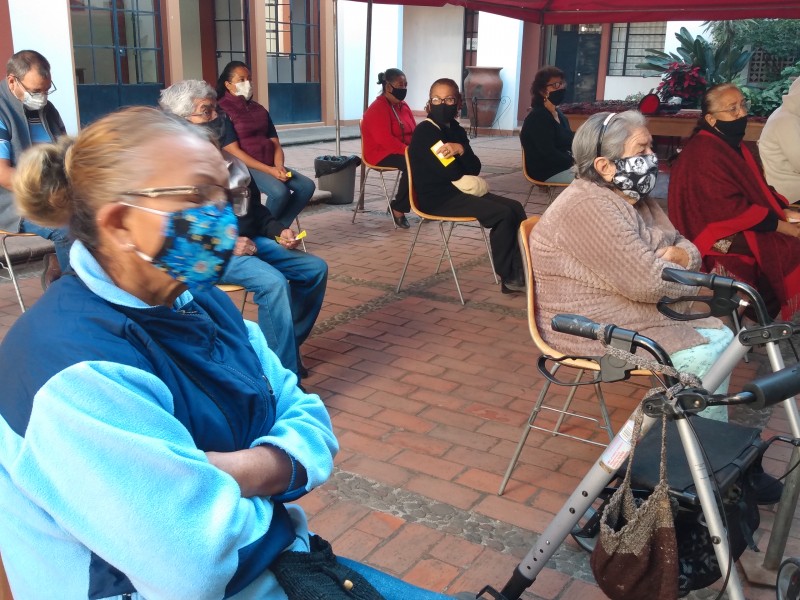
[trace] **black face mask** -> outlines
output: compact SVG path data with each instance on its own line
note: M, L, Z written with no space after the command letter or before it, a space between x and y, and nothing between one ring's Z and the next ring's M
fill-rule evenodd
M221 140L225 130L224 119L220 114L216 118L201 125L208 129L215 138L217 140Z
M438 126L447 126L456 117L458 110L458 105L448 105L443 103L438 105L430 105L428 115Z
M549 94L548 99L553 105L557 106L563 102L565 96L566 90L564 89L560 89L554 91Z
M404 100L407 94L407 88L397 88L393 86L389 93L397 99L397 100L402 101Z
M748 121L748 114L732 121L727 121L717 120L715 127L729 142L738 145L744 137Z

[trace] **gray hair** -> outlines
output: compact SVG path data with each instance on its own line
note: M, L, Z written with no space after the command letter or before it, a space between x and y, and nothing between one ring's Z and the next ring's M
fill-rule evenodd
M207 82L200 80L182 80L161 91L159 101L159 106L165 111L182 118L186 118L194 112L194 102L199 99L205 100L208 99L216 100L217 96L216 91Z
M622 158L625 142L635 130L641 127L646 127L646 121L643 115L637 110L630 110L617 114L605 112L592 115L578 129L573 140L572 149L577 177L603 185L606 183L594 168L594 159L601 156L613 161ZM602 144L598 155L598 145L604 121L610 117L602 137Z
M38 52L33 50L23 50L14 54L7 62L7 75L14 76L18 81L26 76L34 67L41 77L49 80L51 79L50 64L46 58Z

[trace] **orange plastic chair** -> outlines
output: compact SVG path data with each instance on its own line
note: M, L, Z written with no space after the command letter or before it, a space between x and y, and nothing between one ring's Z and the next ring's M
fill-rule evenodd
M401 170L395 167L391 167L374 165L366 161L365 156L363 135L361 135L361 129L362 119L359 122L359 130L361 137L362 176L360 185L359 198L355 205L353 210L352 223L355 223L356 216L359 210L364 211L364 194L366 181L370 172L373 171L377 172L380 178L387 205L387 210L396 230L397 226L392 217L391 204L391 198L394 196L401 177ZM383 175L390 172L395 172L397 175L390 195Z
M548 432L555 436L562 436L602 447L606 444L560 431L565 418L575 418L592 423L598 428L605 430L611 440L614 435L603 393L599 383L594 384L595 393L598 401L600 417L579 413L569 409L578 387L572 387L563 406L553 407L543 404L552 382L546 380L526 423L523 427L522 433L497 494L502 496L529 434L532 429ZM535 285L529 239L532 230L539 220L539 216L533 216L522 222L518 233L520 249L525 267L528 324L532 339L541 354L559 359L566 355L552 347L541 337L536 321ZM555 363L550 372L554 375L561 367L572 368L578 371L574 381L579 382L585 371L597 371L601 368L598 363L583 359L568 359ZM538 426L535 422L541 411L549 411L558 414L558 420L553 428ZM651 372L646 370L636 370L631 373L632 376L651 376Z
M527 205L534 190L537 187L548 194L548 205L551 203L561 189L566 187L570 184L565 183L545 182L537 180L530 176L527 172L526 167L525 151L523 147L522 152L522 171L525 178L531 185L529 192L523 207Z
M409 191L409 199L412 212L420 217L420 221L410 247L409 252L395 292L399 293L422 226L426 222L438 222L443 245L443 249L435 272L438 273L443 259L447 256L461 303L465 304L458 279L454 263L449 248L449 240L454 227L457 224L478 223L485 243L495 283L500 284L495 271L488 237L484 228L475 217L454 217L431 215L421 210L417 204L417 198L413 183L413 178L408 153L408 148L405 149L405 156L407 168ZM444 223L450 223L449 230L445 234Z

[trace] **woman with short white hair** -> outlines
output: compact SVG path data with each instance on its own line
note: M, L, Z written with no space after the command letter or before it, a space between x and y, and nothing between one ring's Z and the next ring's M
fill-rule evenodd
M580 314L597 322L612 323L633 330L653 339L668 351L676 368L703 376L733 337L717 318L706 318L688 323L670 320L657 311L656 302L664 296L674 297L697 295L697 288L661 280L661 273L666 267L696 270L701 266L700 254L693 244L679 234L655 200L649 197L658 176L658 163L644 117L637 111L593 114L576 132L572 147L577 178L556 199L533 230L530 238L537 304L537 324L545 340L566 354L588 356L602 354L601 343L552 331L549 324L553 316L560 313ZM713 407L702 412L704 416L727 420L726 407Z

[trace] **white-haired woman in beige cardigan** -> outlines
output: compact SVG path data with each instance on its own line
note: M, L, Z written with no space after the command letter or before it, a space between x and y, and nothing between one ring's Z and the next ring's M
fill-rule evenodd
M670 320L657 311L656 302L663 296L697 295L697 288L664 281L660 277L665 266L697 270L702 266L698 250L673 227L665 213L649 195L659 171L644 118L637 110L618 113L602 113L591 116L576 132L572 148L575 159L576 178L547 210L533 231L530 238L537 297L537 323L546 341L563 352L579 355L598 355L601 343L551 331L550 319L558 313L580 314L598 322L611 323L637 331L659 343L670 355L676 368L703 376L732 339L732 333L716 318L707 318L689 323ZM713 407L703 411L703 416L727 420L726 407Z

